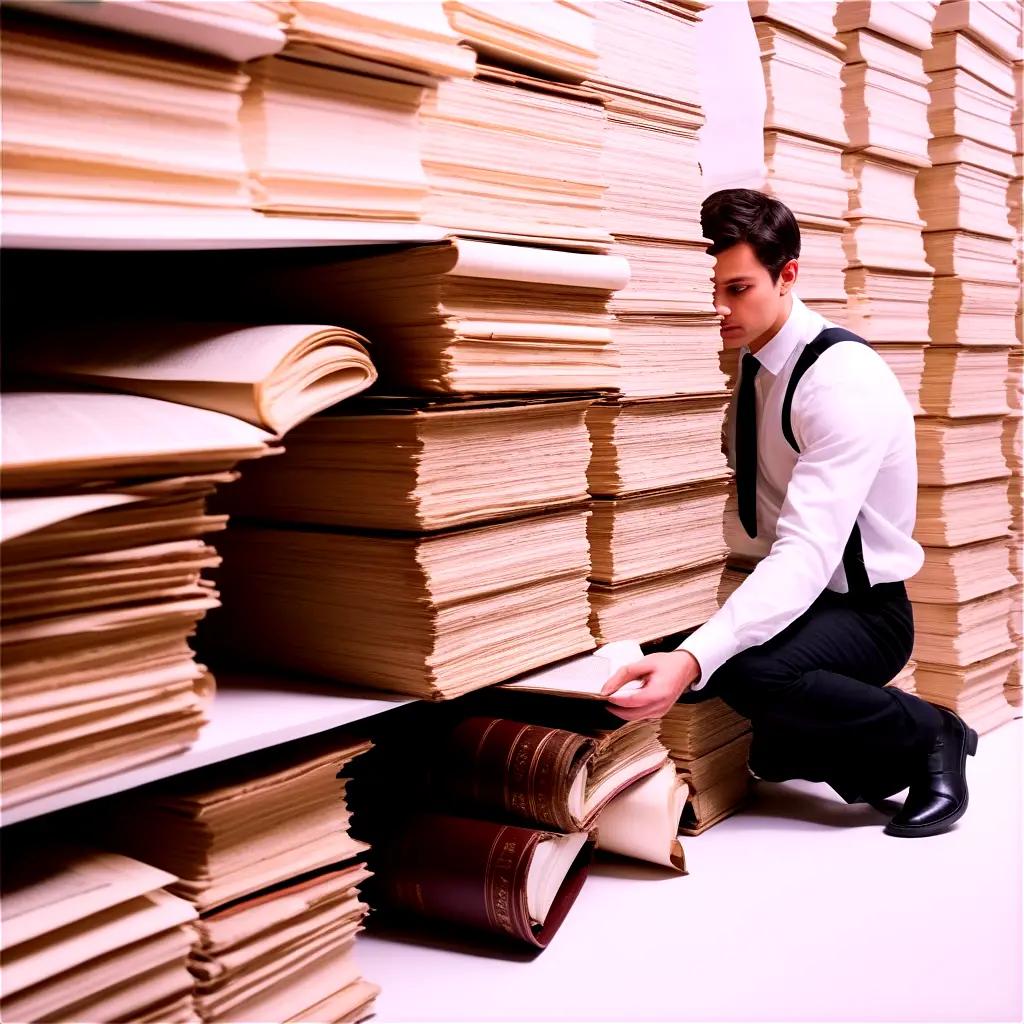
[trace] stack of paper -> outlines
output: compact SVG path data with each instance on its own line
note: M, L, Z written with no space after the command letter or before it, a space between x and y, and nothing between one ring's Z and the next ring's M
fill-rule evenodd
M444 0L444 8L453 30L480 54L514 66L523 66L557 80L578 81L591 76L597 64L594 18L588 6L571 0L536 0L530 3L497 5L484 0Z
M703 191L697 153L697 133L703 121L696 70L696 36L703 2L648 4L629 0L595 5L600 66L591 84L603 98L608 116L602 164L607 183L606 224L614 239L612 251L629 259L631 281L613 300L619 390L627 397L705 393L719 390L723 384L715 357L719 346L709 284L713 260L707 255L698 217Z
M6 17L3 36L4 189L5 211L108 214L142 210L179 212L249 207L245 165L237 124L248 76L229 62L132 39L49 19L36 19L12 10ZM70 112L67 97L78 97Z
M587 583L589 564L585 510L570 510L438 534L386 536L316 528L297 530L234 526L224 537L224 610L216 619L217 644L239 659L303 671L356 685L376 687L422 697L452 697L594 647L588 626Z
M195 980L195 1007L202 1021L362 1020L370 1014L378 988L362 980L353 958L353 944L368 908L360 899L358 887L370 874L355 858L367 852L367 844L350 837L345 782L336 776L354 758L371 748L367 741L335 736L287 745L157 784L110 802L89 826L113 845L175 874L178 879L169 888L200 911L199 936L188 963Z
M185 964L194 938L195 908L160 888L174 882L174 875L120 855L55 844L5 839L0 946L2 952L0 1013L5 1021L87 1021L194 1022L193 981Z
M1015 643L1010 616L1016 585L1011 569L1005 488L1013 457L1012 427L1008 427L1008 391L997 383L1009 378L1011 348L1017 344L1014 320L1020 288L1012 266L1014 231L1009 219L1008 186L1014 174L1013 155L1019 144L1011 126L1014 103L1013 61L1019 58L1020 8L1016 3L954 1L935 9L933 47L925 53L924 66L929 75L930 168L919 173L916 190L926 227L926 255L936 274L930 309L930 335L922 397L928 416L917 421L920 482L926 488L951 488L950 494L929 498L930 509L919 520L918 533L931 535L923 571L910 585L915 602L917 690L927 699L959 709L977 729L988 729L1011 716L1005 693ZM934 520L945 512L953 518L942 530Z
M459 43L459 38L448 23L441 0L419 0L415 3L377 3L346 0L282 0L264 5L280 23L286 39L285 53L298 59L401 80L472 76L476 63L473 51Z
M584 249L606 249L611 240L603 221L604 177L601 166L601 148L607 120L597 92L581 86L550 82L498 67L481 67L474 79L443 81L425 94L420 120L423 160L430 188L423 219L462 234Z
M371 339L382 383L399 394L411 392L496 393L585 390L615 386L611 349L613 321L608 309L609 294L625 285L629 268L622 258L458 239L451 242L347 261L315 250L256 260L237 283L237 299L271 317L290 319L301 309L304 317L323 316L326 322L343 322Z
M345 404L309 420L288 434L286 451L281 457L248 467L239 483L224 492L222 504L236 515L284 523L309 523L366 530L431 531L586 502L590 441L584 417L591 400L569 396L528 399L399 399L382 396Z
M369 219L414 220L419 217L427 188L420 152L417 119L422 90L414 85L369 77L275 55L247 66L251 79L241 111L241 136L253 190L253 207L264 212L316 214Z
M690 786L690 797L682 818L682 833L696 836L739 809L747 797L750 780L747 763L751 737L749 722L717 697L700 703L678 703L663 717L661 736L679 772Z
M2 756L5 804L22 801L180 750L195 740L212 683L186 644L198 620L218 604L217 593L201 573L219 561L200 536L223 527L225 519L205 515L205 500L217 484L230 481L236 462L266 454L272 436L240 420L211 411L130 395L64 392L10 392L3 395L3 561L2 644L5 680Z
M843 74L843 105L849 142L844 163L852 181L844 242L847 257L846 284L849 301L848 326L874 345L896 374L915 412L921 414L921 391L928 334L928 306L932 290L932 269L926 259L922 236L923 222L915 192L918 174L929 166L929 92L922 54L931 46L931 22L935 7L929 3L880 3L875 0L839 4L835 23L846 50Z
M920 486L918 493L918 509L914 537L923 546L952 547L1009 534L1012 510L1008 497L1008 481L1005 475L993 479L953 486Z
M910 660L898 674L887 685L901 689L905 692L915 694L917 694L915 673L917 667L914 661Z
M767 102L765 117L765 191L787 204L797 217L801 232L801 269L798 289L802 299L831 320L843 320L845 306L843 232L847 207L842 154L848 140L841 99L844 45L835 37L831 24L838 3L784 3L751 0L749 6L760 47Z

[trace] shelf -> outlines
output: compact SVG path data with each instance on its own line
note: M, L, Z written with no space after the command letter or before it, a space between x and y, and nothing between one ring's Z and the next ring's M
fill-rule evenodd
M365 719L411 702L410 698L381 694L341 695L338 690L302 683L303 689L281 689L279 683L254 679L241 683L220 684L214 699L210 721L203 729L197 742L187 751L11 807L0 813L0 826L10 825L248 753L309 736Z
M216 250L413 243L418 244L443 240L449 235L445 229L415 222L346 221L338 219L264 216L251 211L216 213L169 213L39 214L7 211L4 216L3 248L127 251Z

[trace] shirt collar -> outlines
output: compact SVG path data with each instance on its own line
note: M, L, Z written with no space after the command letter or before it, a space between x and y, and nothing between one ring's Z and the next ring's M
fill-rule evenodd
M815 330L815 315L794 293L791 312L784 325L755 355L761 367L776 377L782 371L797 345L802 341L810 340L821 329Z

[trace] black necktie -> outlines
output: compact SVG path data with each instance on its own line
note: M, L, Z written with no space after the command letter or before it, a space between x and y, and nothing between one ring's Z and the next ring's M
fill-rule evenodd
M737 409L736 430L736 469L739 518L748 535L753 539L757 534L756 497L757 453L757 426L755 377L761 365L753 354L748 353L743 356Z

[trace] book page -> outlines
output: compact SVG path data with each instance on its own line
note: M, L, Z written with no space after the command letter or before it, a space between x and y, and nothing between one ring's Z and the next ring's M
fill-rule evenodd
M88 494L46 496L40 497L11 497L0 500L0 542L5 542L46 527L104 508L109 508L141 500L141 496L113 493L92 493Z
M600 691L607 680L619 669L645 657L638 642L632 641L615 641L600 648L595 652L529 674L511 683L500 684L500 688L529 692L539 692L603 700ZM642 681L634 680L620 690L619 694L634 693L642 687Z

